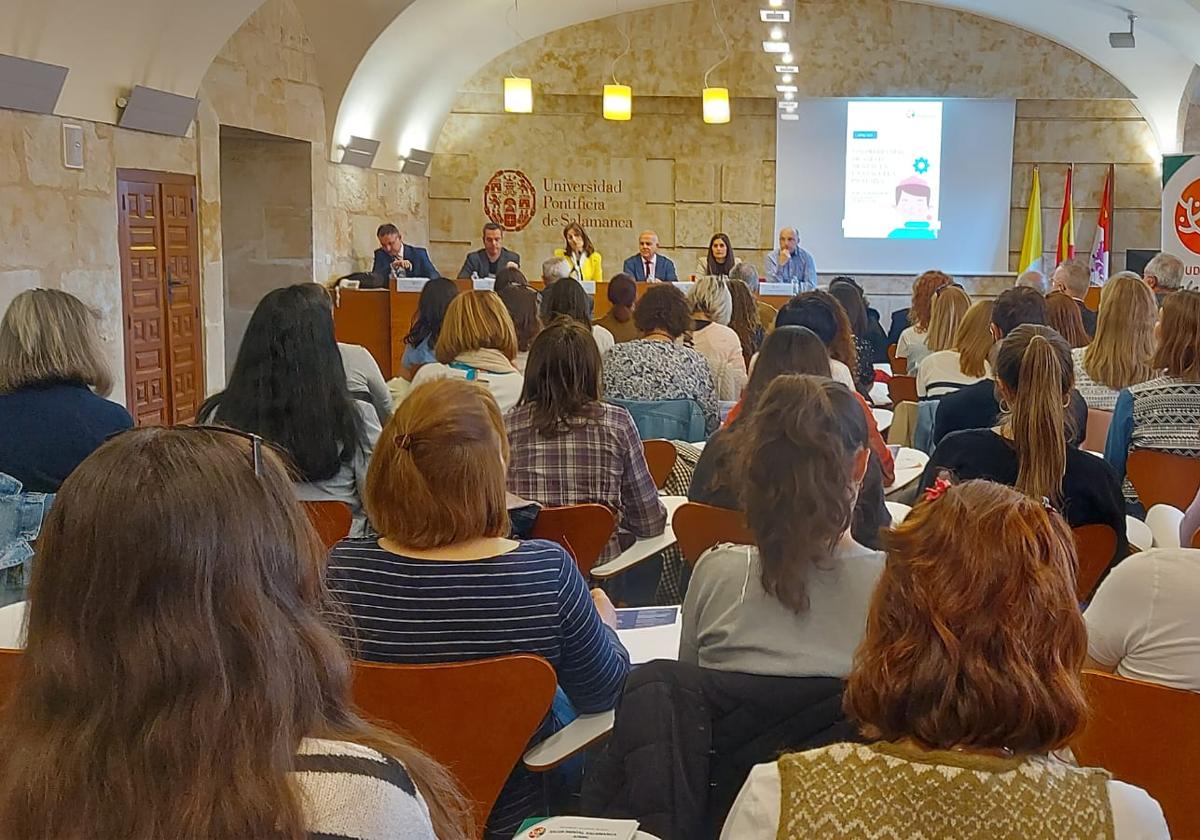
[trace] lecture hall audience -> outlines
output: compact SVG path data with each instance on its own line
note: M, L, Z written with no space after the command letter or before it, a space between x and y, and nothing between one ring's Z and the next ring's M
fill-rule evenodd
M1057 267L1051 278L1051 290L1064 293L1073 299L1081 316L1086 333L1090 338L1095 335L1097 314L1084 305L1084 299L1091 284L1091 270L1087 262L1079 258L1065 261Z
M417 309L409 331L404 340L404 351L402 355L400 377L410 381L422 365L437 362L435 350L445 316L451 301L460 293L455 281L445 278L432 278L423 286L418 298Z
M766 334L770 333L774 328L777 311L774 307L762 300L760 296L760 279L757 267L751 264L742 262L735 266L730 276L731 280L739 280L747 286L754 298L760 321Z
M1156 330L1157 350L1151 365L1160 375L1123 389L1117 399L1105 449L1105 458L1114 468L1120 478L1125 479L1127 458L1136 449L1153 449L1200 459L1200 305L1200 291L1187 289L1170 294L1165 300ZM1125 499L1132 504L1138 503L1137 493L1127 478L1124 485Z
M529 286L518 284L509 284L497 292L512 320L517 340L518 351L513 363L520 373L524 375L531 345L543 326L538 312L539 306L538 293Z
M742 348L743 362L748 365L761 346L766 335L755 300L748 286L732 277L728 284L732 305L732 311L729 326L737 335Z
M1085 348L1092 339L1085 330L1080 310L1073 299L1064 293L1055 291L1046 296L1047 321L1049 326L1057 331L1067 342L1072 349Z
M921 364L929 354L953 348L959 324L971 305L971 299L960 287L952 285L945 287L936 293L931 311L928 329L924 335L924 341L915 341L908 346L907 358L907 375L912 376L918 375ZM901 356L898 348L896 356Z
M1158 317L1158 307L1150 289L1132 272L1121 272L1110 279L1103 289L1094 339L1085 347L1073 350L1076 386L1089 408L1111 412L1114 408L1120 391L1133 385L1144 382L1154 375L1153 360L1156 348L1155 327Z
M991 328L993 302L988 299L974 302L963 316L954 333L952 345L944 349L931 352L922 362L917 375L917 393L920 398L941 398L991 376L990 356L994 343Z
M684 604L679 661L721 670L777 676L845 676L864 631L867 606L883 565L883 555L857 543L850 532L856 502L870 459L866 422L852 391L826 377L790 374L776 377L737 433L727 463L738 465L737 496L757 545L720 545L702 556L695 567Z
M257 306L249 322L225 389L208 398L199 409L198 418L201 423L218 424L258 435L287 454L295 471L297 496L304 501L341 501L352 509L352 534L365 535L370 527L361 502L369 463L381 428L375 407L351 395L336 340L328 294L321 285L308 282L270 291Z
M703 416L706 431L709 435L718 428L718 402L714 375L705 357L680 341L692 328L691 309L683 293L672 284L653 284L638 301L634 311L634 320L642 338L614 346L603 358L603 393L606 399L637 401L690 400L697 404Z
M874 365L876 359L881 357L883 361L887 361L886 338L877 326L873 326L868 315L866 302L861 290L853 279L848 277L838 277L829 284L829 294L835 298L846 313L852 333L857 357L857 366L854 372L857 387L868 392L874 381L875 372Z
M296 500L284 463L258 438L221 428L144 428L116 436L85 460L63 483L40 539L29 604L26 648L10 685L0 725L0 820L6 836L26 838L227 838L354 837L363 840L469 838L471 815L449 774L400 736L368 724L353 711L350 658L325 620L331 601L321 575L325 551Z
M520 401L505 417L510 453L508 461L508 491L548 507L592 503L604 504L616 514L618 526L599 560L606 563L636 539L661 534L666 524L666 512L649 472L639 434L627 409L600 400L600 355L586 326L562 317L545 328L533 344Z
M633 310L637 300L637 282L631 275L623 273L614 276L609 282L606 295L610 305L609 311L602 317L593 322L595 326L602 327L611 334L615 343L620 343L635 340L640 336L633 318Z
M724 277L706 276L697 279L688 297L692 312L692 340L694 348L707 360L714 376L719 401L737 401L747 379L746 364L740 337L729 325L733 315L733 304L728 279Z
M616 614L603 590L589 590L571 556L558 544L535 540L521 542L507 539L506 464L511 456L500 410L490 393L475 383L446 378L417 386L396 410L379 443L371 467L365 500L379 539L347 539L334 548L328 566L329 587L351 622L341 632L357 657L368 661L419 663L455 662L527 652L543 657L555 668L561 693L534 739L540 741L578 715L613 709L629 669L629 656L615 634ZM546 812L541 782L519 766L512 773L490 817L487 836L509 840L524 817Z
M498 295L492 291L477 290L461 293L449 304L436 345L436 362L424 365L413 379L413 387L441 378L458 378L483 384L504 411L512 408L519 398L523 384L522 375L515 365L518 349L518 341L512 319Z
M1063 338L1047 326L1022 325L1009 333L1001 344L996 359L996 388L1005 410L994 427L957 431L944 437L937 446L921 479L921 490L932 486L945 472L960 480L980 478L1012 486L1034 499L1045 499L1061 512L1072 528L1092 524L1109 525L1118 536L1114 562L1127 555L1125 510L1119 482L1111 467L1098 457L1067 444L1066 427L1070 421L1066 409L1073 389L1073 367L1070 350Z
M580 283L572 276L557 282L543 293L542 313L543 321L548 324L558 317L566 317L588 327L602 356L616 344L613 334L603 326L592 323L590 309L591 305L588 295Z
M888 338L889 343L897 346L896 356L907 358L907 352L909 347L923 342L932 313L933 298L939 290L954 283L952 276L940 271L932 270L923 273L914 280L910 307L893 312Z
M1173 254L1160 253L1149 261L1143 271L1142 279L1155 295L1157 305L1161 307L1167 296L1183 287L1184 265L1181 259Z
M825 345L829 353L832 378L854 391L869 392L870 385L856 378L853 372L859 369L853 334L846 312L834 297L827 292L819 290L798 294L780 309L776 321L776 327L791 326L806 327L816 334Z
M1053 756L1083 730L1088 711L1079 675L1087 649L1086 631L1075 600L1073 537L1060 516L1036 500L992 482L972 481L936 491L887 536L887 561L870 603L865 634L849 676L844 703L869 743L841 744L783 756L776 762L754 766L724 826L721 840L765 840L778 837L996 837L1053 840L1064 837L1111 837L1115 840L1165 840L1169 834L1159 805L1142 790L1114 780L1103 771L1076 767Z

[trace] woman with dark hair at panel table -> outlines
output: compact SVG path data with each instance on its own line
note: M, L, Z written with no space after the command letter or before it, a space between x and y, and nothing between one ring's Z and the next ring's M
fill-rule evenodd
M724 233L716 233L710 240L706 253L698 257L696 267L696 276L701 277L709 276L718 277L727 277L732 276L733 269L743 261L736 257L729 237Z
M1154 292L1133 272L1122 272L1109 279L1103 288L1095 336L1087 346L1073 350L1077 388L1090 408L1109 411L1114 409L1121 390L1151 379L1155 374L1153 363L1157 342L1155 329L1159 314Z
M870 456L864 417L852 391L826 377L787 374L774 379L752 412L734 428L729 461L742 467L732 478L742 512L755 538L755 546L721 545L704 554L695 566L684 604L679 661L721 670L775 676L846 676L865 627L868 601L883 566L884 556L857 543L849 531Z
M1123 481L1126 502L1138 504L1137 492L1126 478L1127 457L1136 449L1152 449L1200 459L1200 297L1200 290L1187 289L1174 292L1165 299L1155 331L1159 345L1151 365L1160 375L1122 390L1116 402L1105 448L1105 457Z
M477 384L460 380L439 380L416 387L397 409L382 438L371 467L365 503L382 538L344 541L332 550L328 572L330 588L353 624L342 632L358 657L372 662L449 663L526 653L543 657L555 668L561 693L534 739L539 742L580 714L612 710L629 669L628 655L615 634L616 611L601 589L590 592L573 559L561 546L547 541L510 541L506 499L506 465L511 456L500 410L491 395ZM543 782L517 764L488 819L488 838L511 838L522 820L546 809Z
M334 335L332 313L325 290L317 284L305 283L270 291L257 306L251 318L225 389L205 400L198 413L201 422L217 423L262 437L285 452L295 468L298 498L307 501L340 501L350 506L353 517L352 534L364 535L370 531L361 500L371 455L381 429L374 407L351 396Z
M729 413L725 427L708 441L697 463L687 492L691 500L729 509L738 509L740 505L738 490L741 467L733 455L736 440L748 425L746 419L753 414L762 396L773 381L782 375L799 374L828 377L830 361L824 345L813 332L804 327L784 326L769 335L758 358L743 397ZM877 547L879 529L890 523L883 488L894 480L894 459L882 437L870 408L857 392L853 392L860 406L868 432L868 443L872 456L856 506L853 530L855 538L865 545Z
M932 270L919 275L914 281L911 308L893 313L892 326L889 332L889 342L897 345L896 355L907 359L912 347L923 344L930 322L934 297L938 291L954 283L953 278L944 272Z
M139 429L115 437L90 456L63 484L40 541L29 603L26 650L6 694L12 701L0 722L0 818L5 836L27 838L257 838L350 837L372 840L471 838L470 812L449 773L401 737L369 724L355 713L351 696L351 660L325 620L332 603L321 576L326 553L294 494L284 463L266 446L230 430L184 427Z
M777 837L978 837L1035 840L1108 837L1114 840L1167 840L1168 830L1159 805L1142 790L1112 779L1106 771L1076 767L1053 756L1083 730L1088 706L1080 679L1088 641L1075 598L1075 545L1063 519L1039 501L992 482L973 481L936 492L936 499L919 503L902 524L887 534L887 561L870 603L865 635L847 682L844 703L868 744L838 744L784 756L752 770L724 826L721 840L773 840Z
M546 324L561 316L568 318L589 327L601 356L615 345L614 335L604 327L591 321L591 307L589 297L579 282L571 276L557 282L543 293L542 316Z
M719 426L717 393L713 373L705 357L693 348L680 343L692 328L691 309L685 295L673 284L651 284L634 308L634 321L643 338L616 345L605 355L602 367L604 398L637 401L691 400L698 404L705 419L706 432L710 434Z
M401 363L400 377L410 381L422 365L437 362L435 348L446 313L451 301L460 293L455 281L445 278L435 278L426 283L419 294L417 310L408 334L404 337L404 351Z
M736 333L742 348L743 360L748 366L761 347L766 335L755 300L748 286L742 281L731 279L728 285L732 303L732 312L728 326Z
M797 295L781 308L776 319L776 328L788 325L806 327L814 332L825 344L830 354L832 378L848 387L861 393L869 393L870 385L866 383L865 392L856 380L853 371L858 370L858 360L854 342L854 336L846 312L830 293L818 290Z
M1085 329L1079 308L1070 296L1062 292L1051 292L1046 298L1047 318L1049 325L1062 335L1072 349L1083 348L1089 344L1091 339Z
M992 328L993 301L981 300L972 304L958 323L951 346L932 352L922 360L917 376L917 393L920 398L940 398L952 394L965 387L990 377L992 373L989 359L995 343ZM935 341L931 334L931 344L941 346L941 336Z
M608 283L607 298L612 308L601 318L592 323L607 330L612 336L615 343L632 341L640 337L633 316L633 310L637 300L637 281L628 274L623 273L614 276Z
M524 375L530 351L530 347L542 328L542 324L538 311L538 294L529 286L512 283L507 285L497 293L504 304L512 320L517 340L517 353L513 363L518 371Z
M555 257L564 257L570 265L569 276L579 281L596 282L603 280L602 256L595 248L584 228L578 222L572 222L563 228L564 248L554 250Z
M732 316L732 299L727 278L708 276L697 279L687 298L692 309L692 341L694 348L706 358L716 381L718 400L735 401L740 397L747 378L746 364L739 336L728 326Z
M637 539L661 534L666 524L666 512L649 472L636 426L626 408L600 401L601 358L586 326L562 317L546 327L533 344L520 403L505 415L510 451L508 462L508 491L550 507L594 503L605 505L617 515L617 527L599 561L608 562Z
M1114 563L1127 555L1125 509L1118 480L1111 467L1096 456L1068 445L1066 429L1073 384L1073 368L1070 349L1059 334L1048 327L1025 325L1012 330L1001 344L996 359L996 390L1001 402L1001 416L995 428L952 432L938 444L922 476L921 489L929 488L945 471L961 480L981 478L1012 486L1038 501L1045 499L1062 513L1072 528L1096 523L1111 526L1118 537Z

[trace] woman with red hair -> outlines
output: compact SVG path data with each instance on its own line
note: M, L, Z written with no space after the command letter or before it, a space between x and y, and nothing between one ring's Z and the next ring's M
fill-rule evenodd
M1159 806L1143 790L1112 780L1107 772L1065 764L1050 754L1068 744L1084 727L1088 706L1079 680L1088 641L1075 598L1075 547L1065 520L1043 503L1000 484L973 480L958 486L937 483L903 523L886 536L888 560L872 599L865 634L846 685L845 706L869 743L835 745L781 757L777 763L754 767L723 829L725 840L785 837L859 838L920 837L1057 839L1106 837L1123 840L1170 837Z

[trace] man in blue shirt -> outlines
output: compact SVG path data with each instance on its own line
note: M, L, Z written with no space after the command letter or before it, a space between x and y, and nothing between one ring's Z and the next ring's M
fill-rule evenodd
M377 235L381 247L375 251L372 273L380 278L383 286L388 286L393 276L399 277L434 278L441 276L433 265L425 249L403 243L401 234L395 224L385 223L378 228Z
M799 234L796 228L786 227L780 230L779 238L780 246L778 250L769 252L766 258L766 274L768 283L786 283L791 285L793 294L817 289L817 272L814 259L810 253L799 247Z

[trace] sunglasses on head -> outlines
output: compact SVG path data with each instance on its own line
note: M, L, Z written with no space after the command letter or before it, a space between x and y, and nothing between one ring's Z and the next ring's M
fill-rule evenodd
M189 425L181 424L177 425L154 428L163 428L175 431L196 431L228 435L249 441L251 445L251 465L255 475L262 478L262 454L263 440L260 435L225 426L204 424L198 425ZM106 437L106 441L131 432L140 431L147 427L136 427L116 432Z

